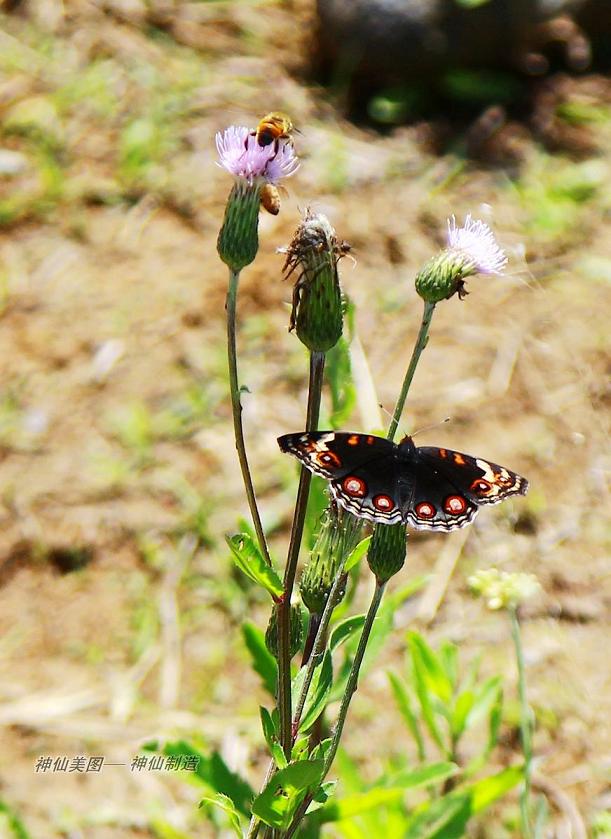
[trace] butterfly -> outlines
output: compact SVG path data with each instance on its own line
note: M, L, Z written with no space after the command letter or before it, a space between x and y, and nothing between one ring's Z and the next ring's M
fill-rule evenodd
M331 494L338 504L357 517L384 524L405 523L417 529L449 532L473 522L481 505L498 503L511 495L526 494L529 481L507 468L480 458L443 448L431 447L416 447L411 437L407 436L398 443L377 436L347 432L319 431L289 434L277 438L281 451L295 456L311 471L329 481Z

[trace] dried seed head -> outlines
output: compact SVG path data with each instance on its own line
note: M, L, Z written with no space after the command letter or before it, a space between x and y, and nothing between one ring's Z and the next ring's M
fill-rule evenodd
M340 259L350 252L350 245L344 241L338 241L334 230L324 214L314 213L308 209L289 246L279 252L287 253L283 269L285 278L294 278L293 299L289 330L296 329L297 336L312 351L325 352L333 347L341 337L343 325L343 306L337 266Z

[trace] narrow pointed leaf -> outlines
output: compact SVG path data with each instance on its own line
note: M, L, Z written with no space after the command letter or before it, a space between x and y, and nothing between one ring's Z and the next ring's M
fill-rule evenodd
M241 533L225 538L232 553L235 565L251 580L267 590L274 599L278 599L283 594L283 585L277 573L264 559L256 542L249 533Z
M200 808L206 808L215 807L221 809L228 817L230 826L238 839L243 839L243 832L241 826L240 818L239 814L230 798L218 792L217 794L203 797L199 805Z

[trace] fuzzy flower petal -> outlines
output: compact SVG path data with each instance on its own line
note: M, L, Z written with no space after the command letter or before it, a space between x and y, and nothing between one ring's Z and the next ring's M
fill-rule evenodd
M273 143L267 146L260 146L253 132L245 126L231 126L223 132L218 132L216 136L216 145L219 156L218 164L237 178L243 179L251 185L257 180L273 183L296 172L299 167L299 162L291 145L283 142L277 145Z
M468 214L462 227L457 227L454 215L448 221L448 247L452 250L460 252L467 258L472 267L472 273L493 274L501 274L507 263L507 257L498 244L489 226L480 220L475 220Z

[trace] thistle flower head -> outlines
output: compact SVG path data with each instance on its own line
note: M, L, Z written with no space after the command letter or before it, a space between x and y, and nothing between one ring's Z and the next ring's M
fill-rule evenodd
M465 276L476 273L500 275L507 263L507 256L499 246L489 226L480 220L475 220L468 214L462 227L457 227L455 216L448 219L448 249L460 252L467 261L463 269ZM472 268L466 268L470 264Z
M511 573L499 571L497 568L481 569L467 579L468 585L473 594L484 598L489 609L493 610L508 609L514 609L526 600L539 592L541 587L535 575L518 572Z
M464 279L477 273L489 274L501 274L507 262L507 258L504 252L499 246L490 228L482 221L473 219L469 213L462 227L458 227L454 215L448 221L448 246L427 262L416 277L416 291L426 301L434 304L444 299L448 299L457 293L461 299L467 294Z
M216 136L216 145L219 156L218 165L225 169L236 178L244 181L249 185L268 183L276 184L280 179L293 175L300 165L291 143L283 140L264 146L259 145L255 133L245 126L230 126L223 132L218 132Z
M322 614L340 564L358 543L361 530L361 522L354 517L340 512L334 504L325 511L317 538L309 559L305 566L300 582L300 591L303 603L311 613ZM337 595L337 603L343 598L346 589L342 588Z

